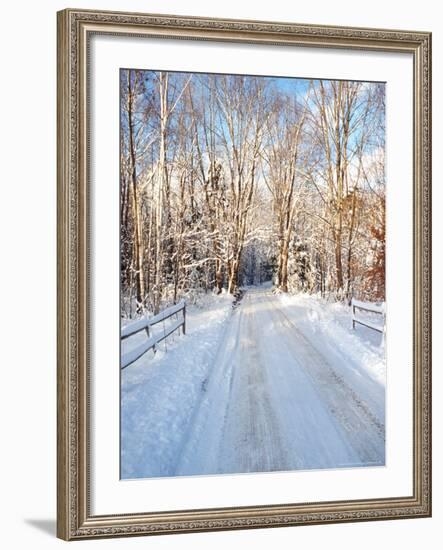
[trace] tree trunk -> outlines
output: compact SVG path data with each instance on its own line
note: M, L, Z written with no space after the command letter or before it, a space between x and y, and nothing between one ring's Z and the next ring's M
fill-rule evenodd
M131 164L131 176L132 196L134 235L134 251L136 278L136 288L137 312L143 311L145 294L144 287L143 258L143 249L141 220L137 186L136 155L134 139L133 106L133 91L131 85L131 71L128 71L128 114L129 136L129 145Z
M228 263L228 291L230 294L234 294L238 288L238 276L239 262L237 258L232 260Z
M352 194L351 218L350 222L348 240L347 266L347 274L346 297L349 302L351 299L351 292L352 270L352 264L353 244L354 224L355 226L356 203L357 193L355 188Z
M162 293L163 265L163 221L164 195L167 186L166 143L167 120L168 112L167 98L168 96L168 75L160 72L159 81L160 109L160 137L159 152L158 175L157 203L156 220L156 258L154 302L154 314L159 313Z
M216 292L217 294L221 294L223 286L223 278L222 263L220 259L216 259L215 278L215 284Z
M335 234L335 255L336 273L336 277L337 291L340 293L343 289L343 279L342 256L342 252L341 231L337 231Z
M288 292L288 265L289 247L287 239L285 237L283 244L280 262L281 262L280 269L280 277L279 286L280 290L284 292Z

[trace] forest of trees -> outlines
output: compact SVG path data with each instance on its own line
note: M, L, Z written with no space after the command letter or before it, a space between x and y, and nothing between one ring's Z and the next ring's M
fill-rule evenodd
M385 84L347 81L334 81L130 70L122 70L120 76L121 96L121 195L121 277L122 315L131 317L144 311L158 312L163 306L182 298L193 299L201 293L226 291L235 294L240 286L271 281L282 292L310 291L345 301L353 296L370 300L383 300L385 291L385 171L384 164Z

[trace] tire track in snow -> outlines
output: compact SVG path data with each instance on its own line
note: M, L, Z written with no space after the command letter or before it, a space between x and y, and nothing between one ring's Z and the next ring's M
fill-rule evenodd
M295 354L302 354L306 360L299 361L300 365L312 379L318 391L323 402L327 404L328 408L348 434L352 445L356 450L362 460L375 463L384 462L385 426L370 409L368 405L336 371L324 356L288 317L284 311L268 295L267 299L277 316L279 316L283 326L291 331L292 338L287 339ZM380 461L380 446L383 447L382 459Z
M277 297L261 289L247 292L232 319L218 350L216 362L204 390L204 397L186 436L176 470L176 475L256 472L371 465L384 465L384 425L372 412L367 404L342 377L322 354L294 324L277 304Z
M177 459L177 463L174 475L214 474L219 455L219 449L222 444L221 435L232 390L234 370L230 358L235 356L239 346L241 319L241 308L235 308L231 315L231 322L227 324L217 350L213 366L208 377L202 381L202 399L194 414L182 439L181 450ZM196 457L200 458L196 466Z
M291 463L287 456L286 450L281 433L281 427L275 411L275 404L271 398L268 390L269 386L268 374L256 343L256 321L250 292L243 298L243 303L240 348L233 375L231 392L223 429L222 439L225 443L220 450L218 469L222 471L243 472L278 471L290 469Z

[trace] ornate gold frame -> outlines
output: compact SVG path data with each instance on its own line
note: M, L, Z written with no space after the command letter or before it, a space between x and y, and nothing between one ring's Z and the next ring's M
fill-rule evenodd
M431 281L431 33L419 32L305 25L269 22L228 20L68 9L58 13L58 370L58 536L66 540L86 538L187 532L419 517L431 516ZM414 61L414 312L414 402L413 497L295 504L132 514L128 515L91 516L89 503L88 456L88 279L87 247L88 221L87 54L88 40L93 33L209 40L373 50L412 53Z

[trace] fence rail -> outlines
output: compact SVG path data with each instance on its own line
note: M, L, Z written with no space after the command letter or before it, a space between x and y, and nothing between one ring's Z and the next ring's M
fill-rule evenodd
M155 350L156 345L157 345L182 326L182 333L186 334L186 303L183 301L167 308L151 318L144 318L133 322L122 328L121 333L121 340L126 339L144 330L147 335L148 339L129 351L122 355L121 360L121 369L125 368L133 363L151 349ZM163 333L156 335L151 335L151 328L157 324L164 321L169 318L181 313L181 319L178 319L164 330Z
M383 334L385 329L385 305L384 303L380 305L375 304L352 299L351 303L352 309L352 328L355 329L355 323L357 323L371 329L379 332ZM373 323L368 320L356 317L356 309L362 310L382 315L382 319L383 323L381 326Z

